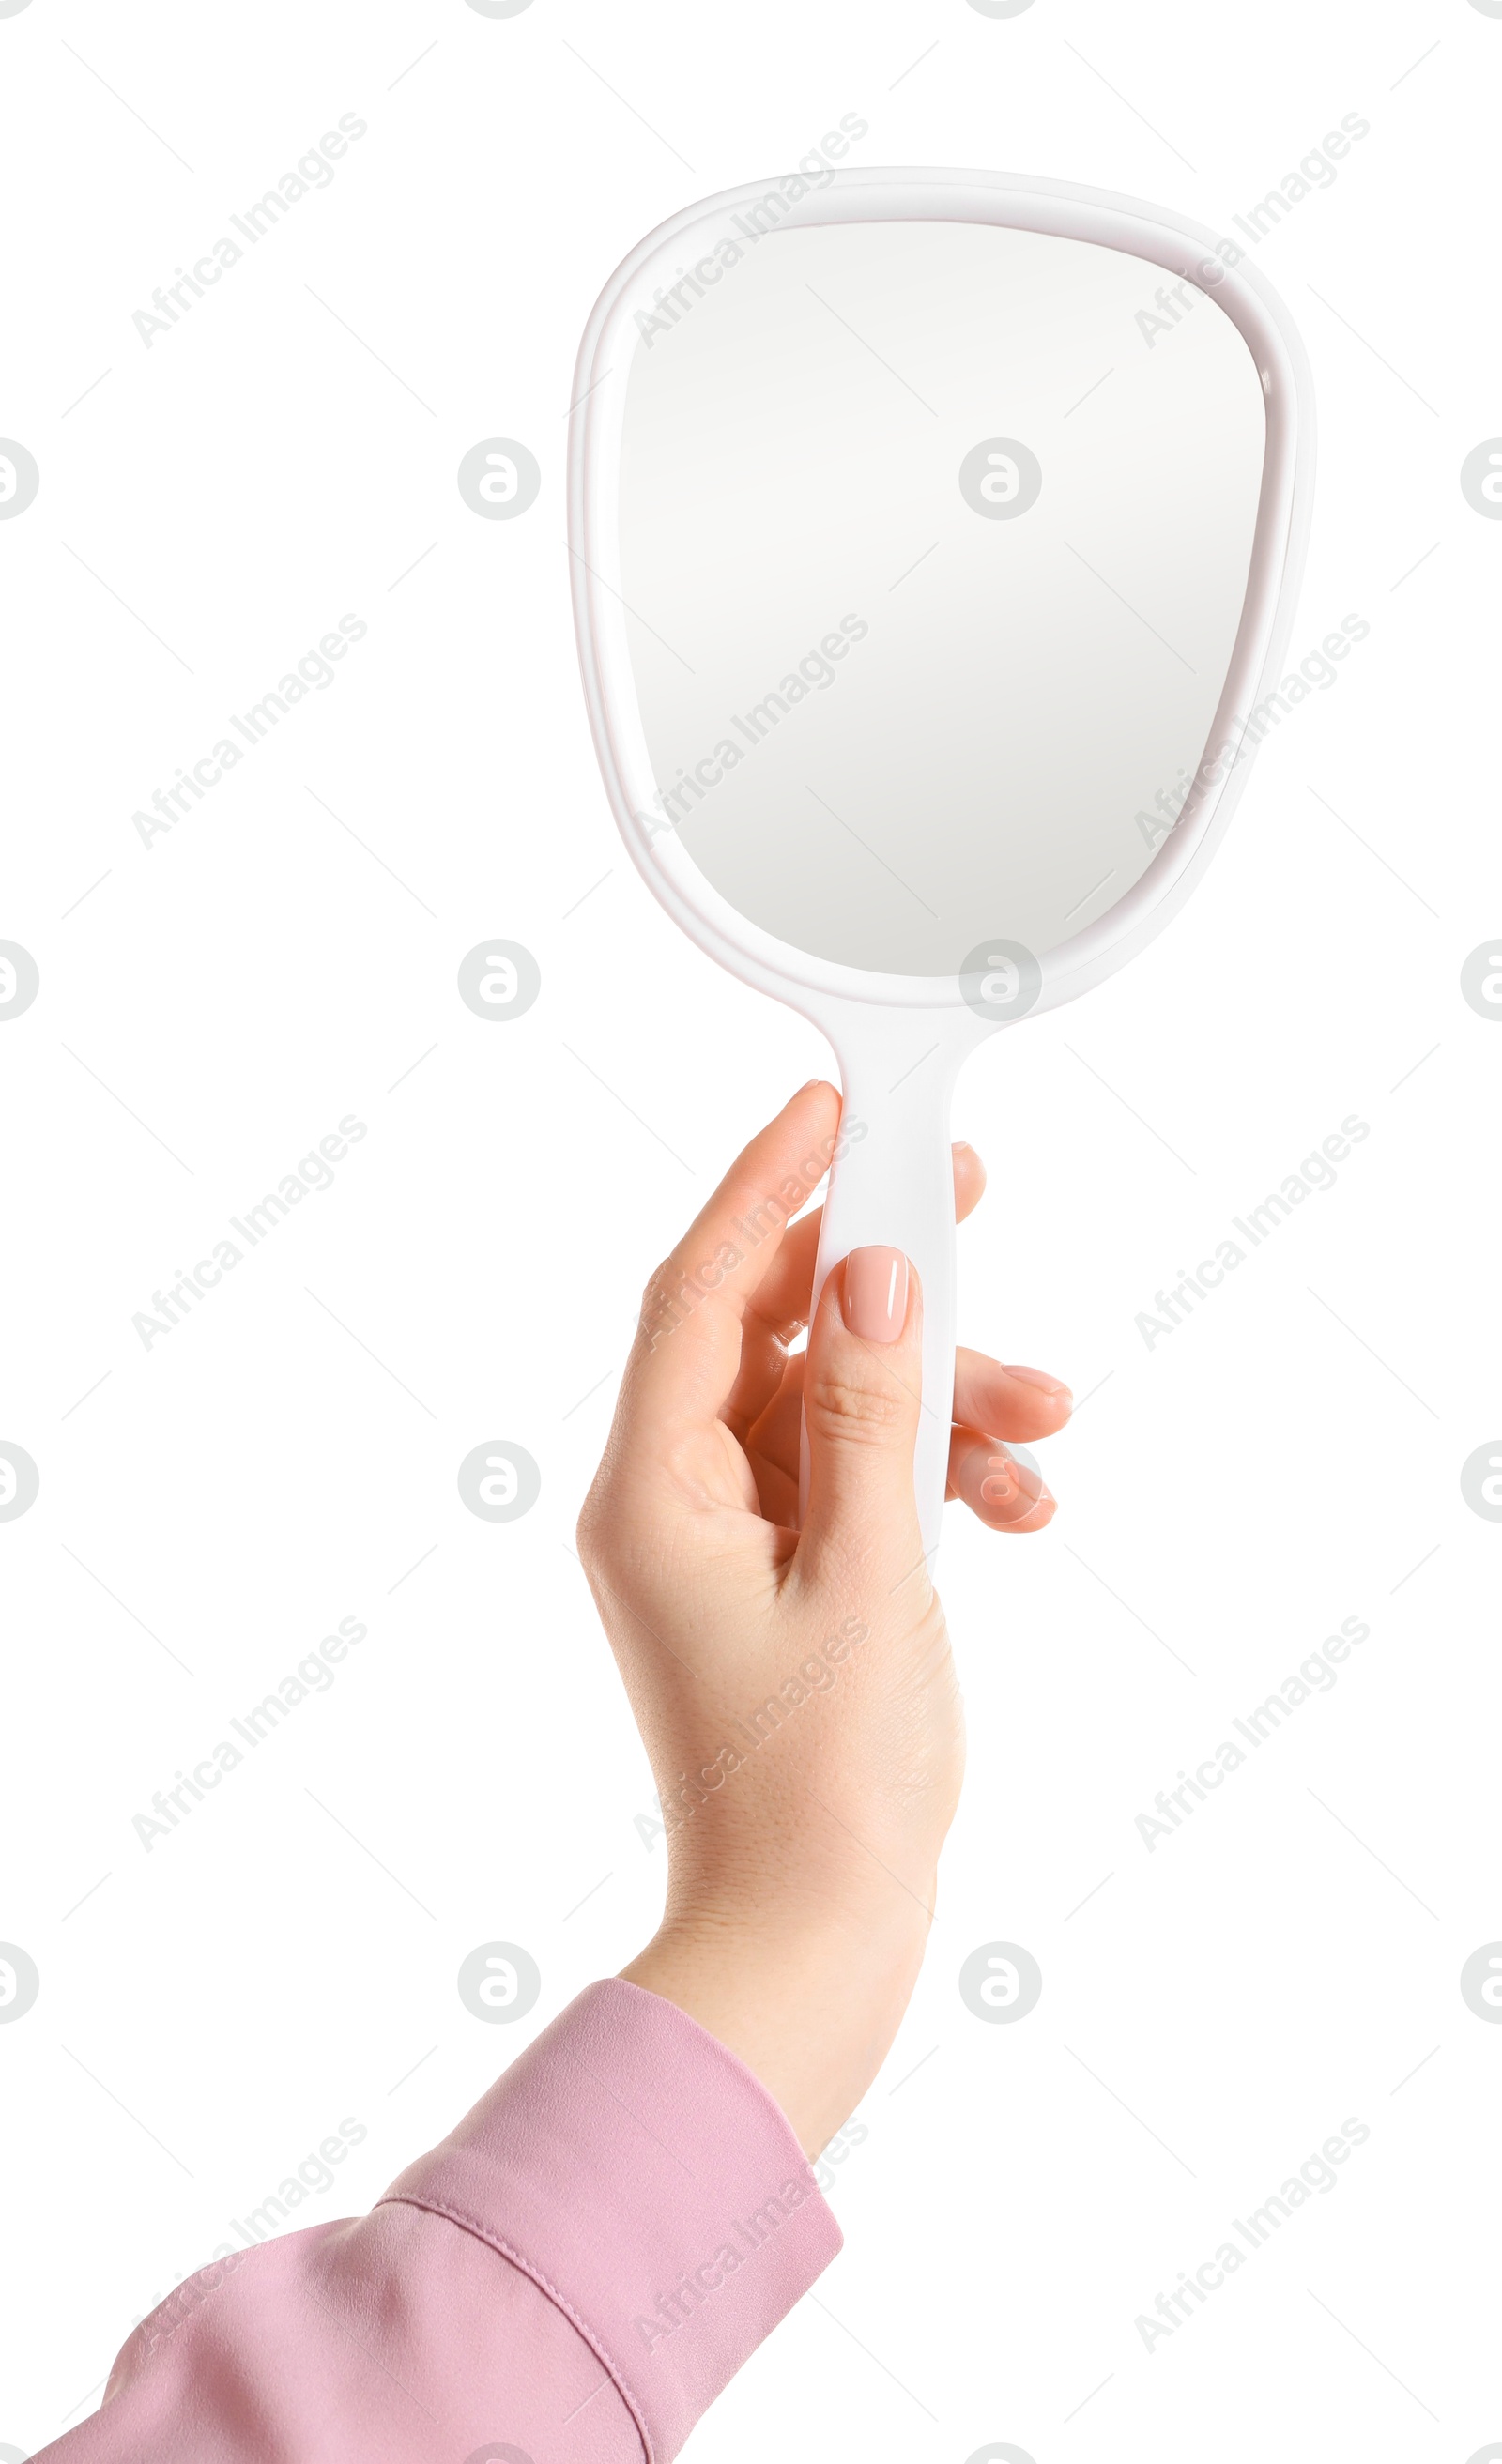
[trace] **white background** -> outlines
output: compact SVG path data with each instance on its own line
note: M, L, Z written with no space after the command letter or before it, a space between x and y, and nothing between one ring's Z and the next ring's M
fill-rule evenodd
M294 2222L362 2208L587 1979L617 1969L652 1930L664 1875L648 1772L569 1546L643 1283L743 1138L828 1058L812 1031L715 971L656 910L613 836L582 715L563 549L563 426L578 332L606 275L639 234L699 194L787 168L853 110L861 163L1004 167L1156 198L1226 231L1353 111L1371 132L1254 253L1302 327L1316 371L1322 470L1296 651L1358 612L1371 635L1269 741L1207 886L1146 957L1079 1005L989 1043L962 1080L956 1127L988 1157L991 1195L961 1239L962 1332L1002 1356L1057 1369L1088 1401L1045 1457L1062 1508L1046 1536L999 1541L953 1514L940 1578L968 1697L972 1759L926 1973L833 2192L847 2251L696 2432L695 2454L962 2460L994 2440L1070 2458L1464 2460L1502 2434L1496 2347L1502 2038L1459 1995L1462 1960L1501 1932L1497 1529L1463 1504L1460 1463L1498 1431L1496 1027L1461 1001L1459 967L1502 915L1491 742L1502 531L1463 500L1459 464L1502 424L1493 294L1499 23L1467 4L1122 10L1054 0L997 22L960 0L765 0L756 11L548 0L497 22L455 0L271 0L252 12L36 0L0 27L8 297L0 428L37 457L37 501L1 529L9 830L0 932L35 955L42 991L1 1041L8 1261L1 1432L40 1464L38 1502L0 1530L5 1593L0 1932L37 1961L41 1996L0 2038L5 2123L0 2443L33 2451L89 2409L129 2325L347 2116L368 2136ZM370 1630L337 1677L148 1855L131 1820L346 1615ZM131 1315L350 1111L369 1127L338 1172L149 1353ZM1372 1638L1236 1778L1150 1856L1134 1819L1351 1615ZM1351 2116L1371 2138L1266 2250L1150 2354L1132 2323ZM148 851L130 820L349 610L367 635L263 745ZM1371 1135L1190 1321L1148 1351L1134 1318L1353 1112ZM346 113L368 122L336 173L148 350L130 319ZM492 1937L530 1947L544 1986L514 2034L476 2023L455 1995L459 1959ZM484 1023L456 998L459 958L496 934L536 953L544 988L525 1019ZM998 1938L1033 1951L1046 1987L1025 2023L983 2026L956 1991L961 1959ZM454 486L460 454L493 434L529 444L543 486L524 518L478 520ZM465 1512L457 1462L494 1437L536 1455L541 1502L511 1526Z

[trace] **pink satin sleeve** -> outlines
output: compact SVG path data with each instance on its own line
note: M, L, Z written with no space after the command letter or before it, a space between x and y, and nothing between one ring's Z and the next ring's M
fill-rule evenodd
M667 2464L707 2406L838 2252L842 2238L785 2118L750 2072L674 2005L618 1979L591 1985L532 2043L443 2144L406 2170L368 2215L287 2234L199 2272L139 2326L117 2359L99 2411L41 2453L54 2464Z

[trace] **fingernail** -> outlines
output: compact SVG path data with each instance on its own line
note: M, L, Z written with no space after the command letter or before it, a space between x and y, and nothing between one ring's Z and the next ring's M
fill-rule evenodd
M1063 1397L1072 1402L1071 1391L1066 1383L1040 1370L1026 1366L1004 1364L1005 1375L1052 1397Z
M977 1447L960 1467L955 1486L982 1517L994 1528L1005 1528L1027 1519L1041 1502L1052 1502L1051 1494L1038 1472L998 1449Z
M903 1330L907 1312L909 1267L905 1254L887 1246L873 1245L853 1250L846 1259L843 1292L844 1316L848 1329L865 1341L886 1344L897 1340Z

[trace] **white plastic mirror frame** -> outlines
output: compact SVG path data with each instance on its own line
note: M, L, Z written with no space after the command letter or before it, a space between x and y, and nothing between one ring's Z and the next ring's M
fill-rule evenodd
M862 1119L868 1134L832 1171L815 1279L815 1305L829 1268L852 1247L877 1242L903 1248L918 1267L924 1301L923 1394L915 1474L925 1558L937 1548L948 1459L954 1340L954 1246L948 1139L949 1094L965 1054L1006 1023L978 1016L954 975L927 979L860 970L796 949L745 919L709 882L655 806L658 794L636 701L618 553L620 451L630 367L640 339L637 319L660 314L658 298L724 239L746 245L746 220L779 186L762 181L693 205L644 238L610 276L586 324L576 367L568 450L568 518L574 611L586 705L607 796L629 852L657 898L693 940L741 980L794 1006L826 1033L841 1063L848 1124ZM845 170L787 207L758 245L786 229L855 221L946 220L993 224L1124 250L1209 296L1240 330L1261 376L1268 420L1263 478L1243 614L1204 758L1180 814L1140 877L1108 913L1041 958L1041 988L1025 1015L1034 1018L1102 982L1161 930L1200 880L1244 788L1257 742L1247 722L1282 673L1307 543L1314 471L1314 396L1303 346L1280 300L1252 266L1206 229L1151 204L1088 188L991 171Z

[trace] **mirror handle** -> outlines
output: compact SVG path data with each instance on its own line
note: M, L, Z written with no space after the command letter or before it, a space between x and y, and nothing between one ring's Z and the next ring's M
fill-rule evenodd
M956 1253L953 1172L949 1127L952 1091L962 1059L987 1030L974 1017L850 1003L818 1021L836 1048L845 1091L840 1138L831 1166L814 1277L814 1307L829 1271L855 1248L877 1243L901 1249L917 1268L923 1301L923 1394L915 1456L915 1490L923 1549L931 1573L941 1531L952 1419L955 1347ZM810 1459L806 1425L801 1438L800 1521L806 1507Z

